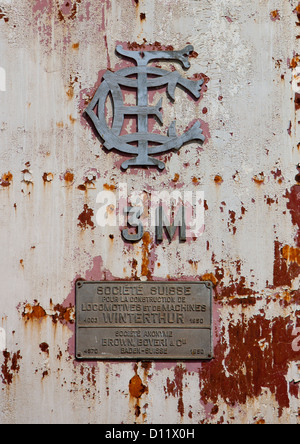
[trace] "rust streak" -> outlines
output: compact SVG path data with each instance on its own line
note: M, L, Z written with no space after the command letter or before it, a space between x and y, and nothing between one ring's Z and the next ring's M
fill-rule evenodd
M151 236L149 232L146 232L143 237L142 256L142 268L141 272L142 276L146 276L149 280L151 277L151 271L149 270L150 258L149 259L150 251L150 246L152 241Z
M171 395L179 398L178 400L178 404L177 409L181 416L182 417L184 416L185 410L184 404L183 401L183 380L184 376L186 373L186 369L179 365L177 365L174 371L174 379L172 382L169 377L168 379L167 377L167 384L165 388L164 388L166 396L166 397Z
M16 351L11 358L11 354L6 350L4 352L3 350L4 363L3 363L1 368L2 374L0 375L2 380L2 383L6 385L10 385L13 381L14 374L18 373L20 369L19 360L22 359L21 354L20 356L20 351Z

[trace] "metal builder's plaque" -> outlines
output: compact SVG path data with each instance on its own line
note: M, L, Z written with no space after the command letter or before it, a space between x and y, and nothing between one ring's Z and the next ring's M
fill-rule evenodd
M187 282L170 282L166 283L150 282L89 282L79 281L76 285L76 355L77 359L120 360L124 359L153 360L197 360L212 359L213 355L212 334L212 284L208 282L191 283Z

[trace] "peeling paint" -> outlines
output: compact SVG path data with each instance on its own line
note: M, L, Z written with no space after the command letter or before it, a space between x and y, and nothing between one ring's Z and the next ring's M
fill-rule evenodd
M38 304L37 300L34 305L29 304L25 304L22 311L22 316L25 322L34 321L38 321L40 322L49 317L52 319L53 324L56 324L57 322L66 323L74 323L74 306L69 305L67 307L60 304L53 305L53 301L50 301L49 307L50 308L46 310Z
M88 0L33 0L29 2L2 2L0 9L1 71L6 73L6 88L1 93L2 114L0 121L0 243L1 294L0 307L0 423L115 423L133 424L254 423L299 423L300 236L299 95L293 82L300 63L299 46L300 0L284 2L216 2L211 0L193 1L107 0L99 2ZM75 357L75 286L78 279L97 281L211 281L214 288L214 359L210 362L115 362L77 361ZM164 172L136 168L126 172L119 168L123 161L114 150L107 152L88 123L84 112L102 81L104 73L133 66L132 61L119 57L114 50L118 44L131 51L150 51L177 50L190 43L195 49L190 58L191 68L186 72L176 61L156 61L152 66L175 71L192 80L204 80L200 99L196 101L177 87L175 104L169 100L165 88L149 90L149 103L157 103L162 97L163 127L153 118L149 118L149 131L165 134L172 121L176 120L178 132L183 132L199 119L207 141L201 147L197 142L159 158L167 164ZM146 227L141 243L133 244L123 241L120 226L98 227L97 222L97 193L110 192L118 199L122 183L127 186L130 204L133 192L146 197L157 191L204 192L205 232L185 243L155 242L155 231ZM136 90L123 88L125 106L136 106ZM122 136L137 131L137 121L126 115ZM108 125L113 123L113 108L109 97L106 104ZM149 217L147 207L142 216Z
M290 349L292 329L291 319L275 318L271 321L267 320L262 316L254 316L248 323L243 317L238 323L230 322L228 328L230 351L227 355L226 351L227 345L220 343L217 347L215 360L205 368L199 370L199 378L202 401L206 403L210 401L216 403L221 395L225 402L234 407L236 403L245 404L247 400L259 396L264 388L269 388L274 395L278 404L278 415L281 416L283 409L290 407L289 386L286 380L289 362L300 358L299 353L293 354ZM267 345L263 351L259 344L263 340ZM209 383L213 380L214 384Z
M0 376L2 380L2 383L6 385L11 385L13 382L14 376L19 373L20 369L20 364L19 362L22 358L20 354L20 351L16 351L18 352L12 354L6 350L4 351L3 352L4 362L1 367L1 372Z
M185 412L185 408L183 400L184 388L183 380L186 373L186 370L181 366L179 365L175 367L174 372L174 379L172 382L168 377L167 379L166 386L164 389L166 396L170 396L171 395L177 398L178 398L178 404L177 409L180 414L181 417L183 417Z

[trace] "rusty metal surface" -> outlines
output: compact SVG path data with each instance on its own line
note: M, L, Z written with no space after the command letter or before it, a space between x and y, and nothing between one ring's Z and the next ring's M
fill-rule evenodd
M300 345L300 265L299 90L296 83L300 64L299 45L300 6L299 1L183 0L30 0L0 0L0 7L0 204L0 289L0 423L260 423L299 423ZM206 362L78 362L75 357L75 288L77 280L102 281L212 281L214 286L214 360ZM175 119L180 134L200 120L205 144L192 143L174 154L158 156L167 165L164 171L132 168L125 172L120 169L123 160L114 153L105 153L83 114L100 85L104 73L131 67L131 63L115 54L117 44L130 51L173 51L186 45L194 46L188 73L176 65L178 72L192 80L203 80L200 98L197 102L178 89L175 104L169 103L163 89L150 94L149 104L157 104L163 95L164 124L167 129ZM145 198L157 190L200 191L205 195L205 229L202 236L180 243L176 240L157 243L153 232L145 229L142 240L134 244L124 242L118 226L99 227L97 195L102 191L116 196L125 182L130 194L138 190ZM134 132L134 125L124 118L124 135ZM152 119L148 131L161 131L160 124ZM124 105L134 105L129 90L124 97ZM170 70L170 61L161 61L160 68ZM108 206L107 219L113 218L115 208Z

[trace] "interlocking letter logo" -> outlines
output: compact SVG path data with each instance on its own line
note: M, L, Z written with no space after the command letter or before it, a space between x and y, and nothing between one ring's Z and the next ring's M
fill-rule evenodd
M123 69L115 73L108 71L103 75L103 81L86 111L102 140L106 149L118 151L135 156L121 165L125 171L129 167L157 167L163 171L165 167L164 163L152 157L172 150L177 151L185 144L194 141L199 141L202 145L205 140L199 120L186 132L179 137L176 132L176 121L171 122L167 136L149 132L149 116L155 116L163 125L161 112L162 104L162 98L156 106L149 106L148 92L149 88L158 88L166 85L169 96L175 101L175 88L181 86L199 100L203 80L194 81L185 79L176 71L172 72L149 66L149 61L162 60L175 60L180 62L184 68L189 69L190 65L188 58L190 53L195 49L190 45L181 51L126 51L119 45L116 49L117 53L127 58L135 60L137 66ZM137 89L137 106L125 106L121 86ZM137 117L137 133L121 135L124 119L128 115ZM106 119L106 102L109 95L111 95L114 113L112 127L108 126Z

